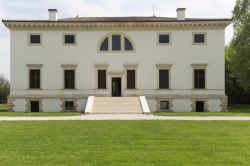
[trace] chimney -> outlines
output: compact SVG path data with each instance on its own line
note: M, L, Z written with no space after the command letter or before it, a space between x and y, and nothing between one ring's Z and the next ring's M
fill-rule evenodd
M49 15L49 20L52 21L57 21L57 9L48 9Z
M177 15L177 20L185 20L185 14L186 8L178 8L176 9Z

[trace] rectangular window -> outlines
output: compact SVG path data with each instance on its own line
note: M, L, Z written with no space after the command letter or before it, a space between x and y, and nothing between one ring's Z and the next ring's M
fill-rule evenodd
M160 69L159 72L159 89L169 89L169 70L165 69Z
M39 101L30 101L30 112L40 112L39 105Z
M65 109L66 111L70 111L74 110L74 102L72 101L65 101Z
M64 35L64 43L67 44L75 44L76 43L75 40L75 35Z
M158 40L159 44L170 44L170 35L168 34L159 34L159 40L158 38L159 42Z
M30 89L40 89L40 69L31 69L30 72L30 80L29 78L30 82Z
M32 35L29 35L29 43L32 44L41 44L41 35L38 34L34 35L36 34Z
M67 89L74 89L75 87L75 70L64 70L64 88Z
M127 89L135 89L135 70L127 70Z
M195 33L193 36L193 43L198 44L205 44L206 40L205 37L207 36L203 33Z
M160 101L160 110L169 110L169 101Z
M106 70L98 70L98 89L106 89Z
M112 50L115 51L120 51L121 49L121 36L119 35L112 35Z
M194 69L194 88L197 89L204 89L205 87L205 69Z

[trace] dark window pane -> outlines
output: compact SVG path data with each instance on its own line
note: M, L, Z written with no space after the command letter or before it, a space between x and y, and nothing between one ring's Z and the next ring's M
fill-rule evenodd
M169 89L169 70L159 70L159 88L162 89Z
M197 89L204 89L205 87L205 69L195 69L194 72L194 88Z
M40 70L38 69L34 70L30 70L30 88L33 89L40 89Z
M164 35L159 35L159 43L169 43L170 42L170 38L168 34Z
M121 36L119 35L112 35L112 50L115 51L120 51L121 49Z
M127 89L135 89L135 70L127 70Z
M108 36L102 43L100 49L102 51L108 51Z
M205 34L194 34L194 43L205 43Z
M160 110L168 110L169 108L169 101L160 101Z
M40 35L30 35L30 43L33 44L40 44Z
M64 35L64 38L65 44L74 44L75 42L75 35Z
M126 38L125 39L125 50L130 51L128 50L133 50L133 47L130 41Z
M72 101L65 101L65 110L74 110L74 102Z
M98 70L98 89L106 89L106 70Z
M75 87L75 71L73 70L65 70L64 73L64 88L67 89L74 89Z

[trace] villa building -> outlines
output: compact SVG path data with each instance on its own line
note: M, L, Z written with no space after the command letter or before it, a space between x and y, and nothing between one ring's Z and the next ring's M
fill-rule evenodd
M71 111L83 111L95 113L117 113L134 113L160 111L189 112L194 111L204 111L214 112L227 111L227 97L225 93L225 64L224 59L225 29L230 23L232 19L202 19L185 17L185 8L177 8L177 18L161 17L81 17L65 18L57 19L57 9L49 9L49 20L2 20L6 27L10 28L10 37L11 87L9 99L9 106L13 111L40 112Z

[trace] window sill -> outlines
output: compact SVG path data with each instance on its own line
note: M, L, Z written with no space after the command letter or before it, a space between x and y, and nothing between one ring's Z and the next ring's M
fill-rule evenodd
M159 88L155 90L173 90L169 88L170 89L162 89Z
M29 89L25 89L28 90L44 90L41 88L27 88Z
M67 88L62 89L60 90L78 90L75 88L71 88L73 89Z

